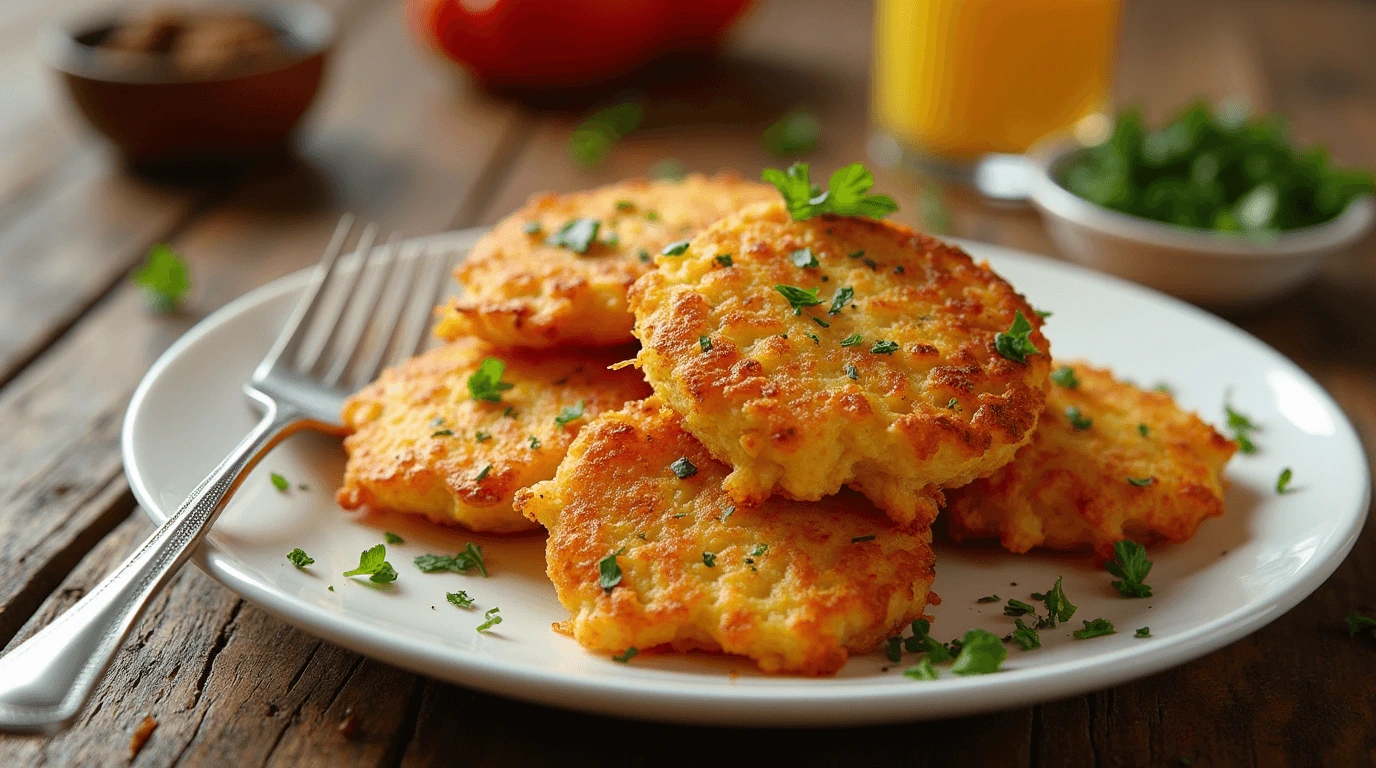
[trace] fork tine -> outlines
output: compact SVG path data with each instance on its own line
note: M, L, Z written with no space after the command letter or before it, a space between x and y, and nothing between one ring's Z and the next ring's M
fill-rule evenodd
M426 331L429 327L434 308L442 296L448 282L448 267L450 253L446 251L436 255L433 259L434 264L429 273L424 275L417 287L422 298L429 300L417 310L414 302L404 309L411 315L403 341L397 347L393 355L393 365L407 358L418 354L428 338Z
M366 331L373 326L381 300L390 282L400 245L400 234L394 231L389 237L379 262L364 279L373 287L364 301L365 309L358 321L351 324L338 344L339 351L333 365L322 381L327 386L335 387L347 369L359 359L365 345L360 343Z
M321 259L281 333L276 340L273 347L260 365L259 371L267 371L284 359L288 359L298 351L319 305L325 285L329 282L341 252L353 229L355 217L346 213L339 220Z
M356 249L356 269L342 278L346 281L343 290L343 295L331 317L327 319L322 318L317 324L328 328L325 338L313 352L304 357L301 364L301 370L317 375L323 374L321 367L329 358L330 350L335 347L335 342L351 308L355 291L367 266L378 229L376 223L370 223L364 228Z
M418 269L418 262L424 258L424 250L418 255L408 258L398 258L402 263L398 294L390 310L383 315L382 327L379 329L378 342L364 364L358 368L355 387L360 387L375 380L387 360L386 355L396 335L402 315L405 314L412 301L415 277Z

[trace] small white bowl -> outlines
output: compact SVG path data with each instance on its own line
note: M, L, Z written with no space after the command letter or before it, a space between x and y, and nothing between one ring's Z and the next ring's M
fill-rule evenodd
M1068 258L1097 270L1114 274L1207 307L1224 310L1248 308L1279 297L1299 287L1318 272L1326 258L1352 245L1367 233L1376 217L1376 207L1369 196L1354 200L1337 218L1323 224L1266 236L1222 233L1166 224L1108 209L1074 195L1055 180L1062 163L1085 147L1073 142L1060 142L1033 151L1034 168L1030 190L1031 202L1041 213L1054 242Z

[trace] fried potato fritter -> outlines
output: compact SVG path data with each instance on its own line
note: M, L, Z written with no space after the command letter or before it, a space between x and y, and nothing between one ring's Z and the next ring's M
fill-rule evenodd
M658 257L659 268L639 279L630 296L642 349L638 361L658 395L683 416L687 429L733 469L725 486L738 502L761 501L777 490L795 499L817 500L849 483L900 523L929 524L936 514L941 485L962 485L1007 463L1031 434L1042 409L1049 366L1049 344L1040 332L1041 318L1009 284L959 249L887 221L829 216L794 222L782 204L755 205L702 231L683 255ZM996 352L996 335L1011 328L1018 311L1031 323L1030 340L1039 352L1018 363Z
M730 468L714 460L704 447L682 428L679 417L653 397L599 417L579 434L555 478L519 492L517 507L549 529L547 569L561 602L573 615L564 626L585 648L612 653L663 647L744 655L766 672L826 674L837 672L851 653L867 653L924 612L934 574L930 529L900 529L861 496L849 492L811 504L774 498L759 506L734 506L721 485ZM614 554L618 580L607 589L602 562Z
M1007 550L1020 554L1038 546L1061 551L1092 548L1099 556L1110 557L1114 543L1125 537L1144 542L1157 537L1178 543L1192 538L1202 520L1224 514L1222 470L1238 446L1195 415L1179 408L1168 393L1142 390L1113 378L1109 371L1073 363L1076 386L1053 385L1048 395L1047 409L1030 443L1018 452L1013 462L992 475L962 488L946 490L948 505L943 516L955 539L998 537Z
M478 532L509 533L537 527L512 508L515 490L551 477L580 428L601 413L645 396L649 391L637 371L608 371L607 366L632 354L630 350L530 354L498 351L471 337L437 348L383 373L380 379L350 398L343 409L344 424L355 431L344 442L349 458L338 502L347 509L367 507L424 515L441 524L460 525ZM467 380L490 355L506 365L501 380L513 386L498 393L497 403L472 397ZM555 423L566 406L576 411L582 402L581 416Z
M464 293L442 308L435 333L446 340L474 334L499 346L549 348L566 342L584 346L604 346L631 343L633 319L626 303L626 292L638 277L653 268L652 257L670 243L688 238L703 227L749 203L778 198L774 188L726 174L709 177L694 173L681 181L631 180L585 192L537 195L483 238L455 272ZM547 239L579 217L598 221L596 236L584 253L547 243Z

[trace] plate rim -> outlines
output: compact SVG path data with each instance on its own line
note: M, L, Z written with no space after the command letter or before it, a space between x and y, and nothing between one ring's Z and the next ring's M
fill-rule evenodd
M1256 606L1244 606L1169 638L1167 647L1144 651L1129 647L1097 656L1093 667L1072 659L990 675L946 680L935 696L920 687L875 685L873 678L835 678L811 690L792 676L752 678L744 685L715 678L654 681L649 685L631 678L591 677L522 666L517 662L463 648L437 646L418 638L388 634L261 583L234 568L231 556L205 541L191 559L203 572L259 608L308 633L398 667L503 696L561 708L640 720L728 726L839 726L904 722L1007 709L1108 688L1183 664L1244 637L1289 611L1326 581L1352 550L1365 522L1372 499L1371 475L1362 475L1359 509L1319 554L1307 561L1298 577ZM220 307L190 328L158 357L135 389L125 413L120 442L125 474L135 499L155 525L167 519L138 468L134 426L155 382L183 352L245 311L305 285L312 268L307 267L267 282ZM957 238L943 238L982 258L996 256L1088 275L1208 322L1223 324L1246 341L1284 361L1339 417L1335 437L1350 442L1364 466L1369 466L1364 447L1346 413L1321 384L1279 351L1227 320L1152 289L1070 263L1006 246ZM477 227L410 239L403 244L443 245L462 252L490 228Z

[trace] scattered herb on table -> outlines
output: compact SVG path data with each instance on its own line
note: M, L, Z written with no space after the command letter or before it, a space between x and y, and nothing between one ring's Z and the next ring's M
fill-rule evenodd
M131 276L131 281L142 289L149 308L162 313L176 312L192 288L188 264L166 243L155 245L149 252L143 263Z
M923 657L916 664L905 669L903 673L904 677L916 680L934 680L939 679L941 673L934 667L931 657Z
M1149 627L1140 627L1135 630L1135 638L1145 638L1150 637L1151 633Z
M1291 468L1285 467L1280 473L1277 479L1275 488L1278 495L1286 494L1290 489L1290 485L1293 478L1293 472Z
M996 673L1007 656L1007 651L999 637L979 628L968 631L960 641L960 650L951 668L952 673L960 675L971 675Z
M1021 650L1026 651L1039 648L1041 645L1037 630L1033 627L1026 624L1025 624L1021 618L1015 620L1015 629L1011 636L1013 641L1018 644Z
M499 613L500 607L494 607L485 612L484 617L485 621L476 627L476 632L486 632L496 625L501 624L503 620Z
M375 583L388 583L394 581L397 577L397 573L386 559L386 549L384 544L378 544L361 553L358 568L343 573L344 576L369 576L369 580Z
M316 561L303 550L299 548L294 548L285 556L291 563L298 568L303 568L314 563Z
M280 492L284 493L288 491L290 487L290 483L283 475L273 472L275 473L270 473L270 480L273 486Z
M426 554L418 556L413 560L415 566L423 572L428 573L446 571L464 573L475 568L485 577L489 575L482 552L482 548L472 542L468 542L464 550L454 555L444 555Z
M1232 439L1238 443L1240 451L1245 454L1251 454L1256 453L1258 449L1252 438L1252 433L1259 431L1259 427L1247 416L1235 410L1231 405L1225 403L1226 424L1228 429L1232 432Z
M1112 585L1122 597L1134 598L1150 597L1153 589L1143 582L1152 567L1152 561L1147 559L1145 547L1129 539L1122 539L1114 544L1114 559L1105 563L1105 569L1120 579L1112 581Z
M446 598L448 602L460 608L467 608L472 607L475 601L463 590L446 593Z
M1105 619L1100 618L1081 622L1084 625L1083 629L1072 632L1073 637L1077 639L1089 639L1097 637L1115 634L1116 632L1111 622Z

